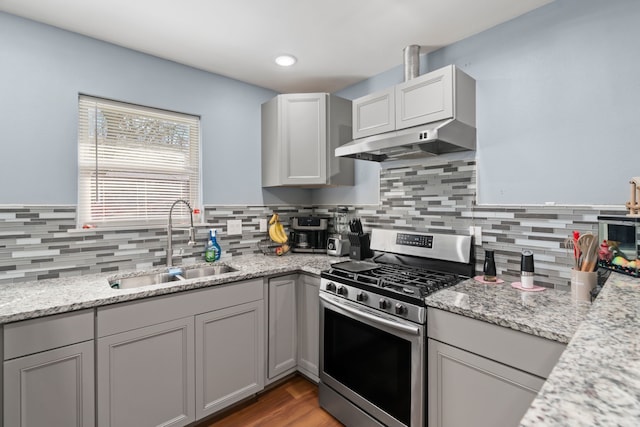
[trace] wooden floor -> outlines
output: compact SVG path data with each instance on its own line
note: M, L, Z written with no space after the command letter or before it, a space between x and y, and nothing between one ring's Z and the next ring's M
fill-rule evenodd
M330 427L342 427L343 425L319 407L317 386L299 375L258 396L257 400L235 410L223 418L201 424L197 427Z

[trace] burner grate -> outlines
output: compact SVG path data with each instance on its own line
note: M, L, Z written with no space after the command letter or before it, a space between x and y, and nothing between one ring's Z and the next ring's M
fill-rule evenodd
M347 278L363 284L371 285L386 289L409 296L422 298L427 295L439 289L455 284L459 282L459 278L456 274L440 272L421 268L394 264L375 264L375 268L359 272L349 272L342 270L337 267L332 269L331 273L337 276Z

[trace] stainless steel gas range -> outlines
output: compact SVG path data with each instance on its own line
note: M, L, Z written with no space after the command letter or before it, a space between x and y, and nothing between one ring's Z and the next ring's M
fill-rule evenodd
M424 298L431 293L453 285L474 274L475 264L473 257L471 236L409 232L374 229L371 235L372 260L363 261L347 261L332 265L331 269L321 274L320 302L320 370L319 399L320 405L348 427L366 426L421 427L426 426L426 344L426 309Z

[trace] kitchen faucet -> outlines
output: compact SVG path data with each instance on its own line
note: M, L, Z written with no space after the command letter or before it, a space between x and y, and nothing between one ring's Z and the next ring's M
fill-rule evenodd
M173 254L172 249L172 213L175 206L179 203L185 203L189 210L191 226L189 228L189 240L188 245L192 246L196 244L195 239L195 231L193 223L193 210L190 205L189 202L183 199L178 199L172 204L169 212L167 232L167 266L169 267L173 266L172 261Z

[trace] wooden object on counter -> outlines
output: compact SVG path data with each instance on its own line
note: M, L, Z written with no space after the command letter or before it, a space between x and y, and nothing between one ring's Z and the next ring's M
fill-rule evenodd
M640 177L633 177L630 181L630 201L625 204L629 212L626 216L636 217L640 217Z

